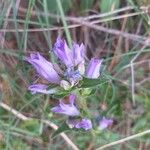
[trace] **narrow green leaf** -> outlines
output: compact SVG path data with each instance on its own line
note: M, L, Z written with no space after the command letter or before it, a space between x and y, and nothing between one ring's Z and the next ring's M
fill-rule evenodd
M84 11L91 8L94 1L95 0L82 0L80 5L80 9Z
M120 0L101 0L100 3L101 14L102 13L106 13L107 12L114 11L114 10L119 8L120 4Z
M59 92L53 95L53 97L57 99L63 98L69 94L69 92L63 92L59 93Z
M101 77L96 79L92 79L84 77L83 78L80 88L87 88L92 87L97 85L106 83L107 82L107 78L103 76Z

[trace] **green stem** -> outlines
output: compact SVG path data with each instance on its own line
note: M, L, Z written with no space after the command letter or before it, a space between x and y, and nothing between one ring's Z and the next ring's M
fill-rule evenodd
M81 117L86 117L91 118L91 116L89 110L87 106L87 101L86 97L85 97L81 94L80 93L78 90L75 94L76 94L77 98L76 102L77 100L77 104L79 108L81 111Z

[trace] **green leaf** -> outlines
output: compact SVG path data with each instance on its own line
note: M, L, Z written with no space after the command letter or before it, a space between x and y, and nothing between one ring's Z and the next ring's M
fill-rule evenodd
M43 0L41 1L37 1L36 6L37 4L37 8L38 8L42 11L44 11L44 7L46 7L47 15L49 14L47 13L58 14L59 10L58 12L58 8L56 0ZM69 0L61 0L62 7L65 14L72 6L72 2ZM52 24L56 22L57 20L53 18L49 18L49 17L47 18L46 16L42 16L40 17L43 23L46 23L47 22L46 19L48 19L48 21L51 25Z
M73 87L68 90L64 90L63 88L59 88L58 92L56 93L54 93L53 97L57 99L63 98L68 95L74 90L77 88Z
M61 133L67 131L67 130L71 130L71 127L70 129L66 123L63 123L52 135L51 137L54 138Z
M62 89L58 89L60 90L52 96L57 99L63 98L69 94L70 92L70 90L68 91L61 88Z
M84 11L91 8L94 1L95 0L82 0L80 5L80 9Z
M119 8L120 2L120 0L101 0L100 3L101 14L102 13L106 13L107 12L114 11L114 10Z
M103 76L101 77L96 79L92 79L84 77L83 78L80 88L87 88L95 86L106 83L107 82L107 78Z

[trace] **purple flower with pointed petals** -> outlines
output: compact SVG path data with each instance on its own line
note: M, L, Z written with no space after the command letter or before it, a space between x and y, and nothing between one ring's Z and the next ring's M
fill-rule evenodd
M71 128L83 129L88 130L92 129L92 124L91 120L88 119L88 118L84 118L80 120L78 119L69 119L67 122L68 126Z
M86 71L86 76L89 78L98 78L100 75L100 69L102 61L103 60L95 59L97 58L92 58L90 61Z
M72 59L73 55L72 57L72 52L67 45L66 41L61 39L62 38L58 37L55 44L54 45L54 52L57 57L68 67L74 66L73 65L73 57Z
M82 129L88 130L92 128L92 124L91 120L87 119L88 118L83 118L78 124L77 123L75 127L78 128L84 128Z
M73 54L74 65L76 66L82 63L84 63L84 47L83 43L80 45L79 45L75 43L74 43L72 48Z
M48 86L43 84L32 84L34 85L30 85L28 88L28 90L30 90L32 94L40 93L47 94L51 94L56 93L56 89L53 89L47 90Z
M64 114L68 116L78 116L80 113L76 106L75 107L74 103L76 96L72 94L69 96L69 102L71 103L67 104L65 104L61 99L59 105L52 108L51 111L57 113Z
M50 83L54 83L59 84L60 80L60 78L56 71L54 69L52 63L48 62L45 58L38 53L34 54L30 54L30 57L26 57L25 60L32 64L40 76L41 76L45 79L49 81Z
M99 122L99 127L97 127L101 130L102 130L113 124L113 120L111 119L106 119L104 116Z

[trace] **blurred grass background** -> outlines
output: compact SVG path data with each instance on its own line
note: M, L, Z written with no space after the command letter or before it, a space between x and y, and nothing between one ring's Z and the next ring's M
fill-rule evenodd
M68 42L71 45L72 40L79 43L85 43L87 59L94 57L104 58L104 65L110 76L110 82L98 87L96 94L88 98L88 102L91 113L101 116L106 116L114 119L114 125L107 130L100 132L90 132L86 133L68 132L66 133L69 137L79 149L93 150L101 146L131 135L150 129L150 90L150 50L149 41L150 21L149 10L150 0L144 0L70 0L30 0L26 1L20 0L1 0L0 3L0 102L5 104L29 118L36 118L36 120L28 121L21 120L9 110L9 111L0 105L0 150L46 150L73 149L64 140L61 136L57 136L54 140L50 138L54 130L49 126L44 124L41 120L48 120L59 126L64 119L50 113L50 108L55 105L56 101L49 96L37 94L33 96L27 89L28 85L32 83L36 77L32 67L24 61L23 57L31 53L37 51L54 62L54 56L48 51L51 50L57 36L62 35ZM108 148L110 150L150 150L150 135L146 135Z

